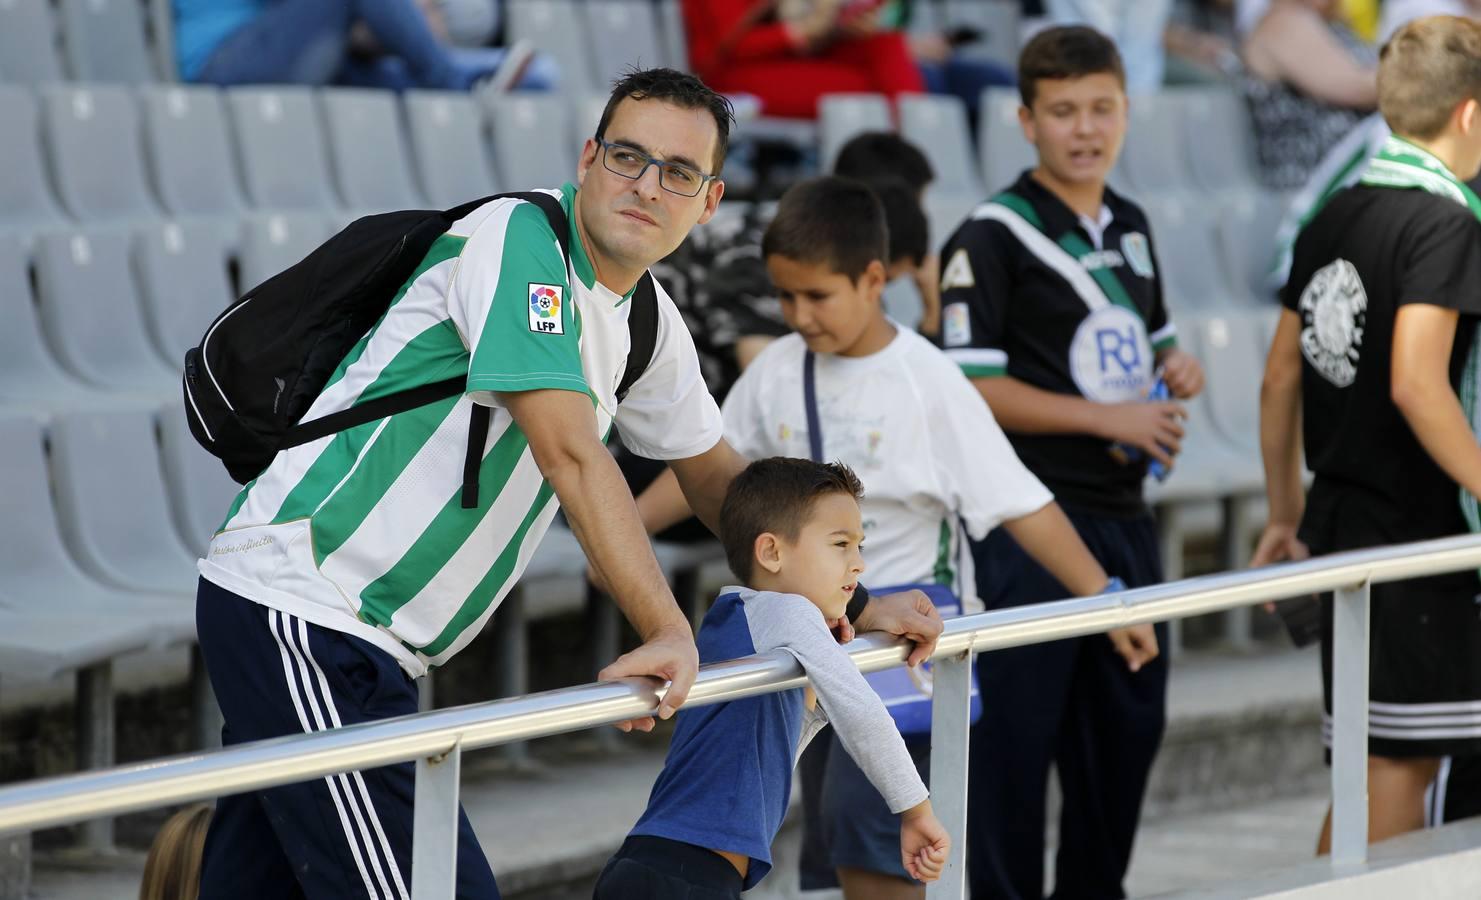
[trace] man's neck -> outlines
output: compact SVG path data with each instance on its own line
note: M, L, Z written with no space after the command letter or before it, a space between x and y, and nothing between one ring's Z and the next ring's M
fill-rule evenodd
M642 269L631 270L605 258L598 250L589 236L582 217L579 190L576 201L572 203L577 237L592 267L596 281L620 297L625 295L633 289L644 270Z
M1098 218L1103 204L1105 185L1103 181L1090 182L1081 184L1066 182L1056 177L1043 166L1039 166L1032 172L1031 177L1050 192L1075 213L1094 219Z
M1459 178L1455 173L1459 170L1459 148L1453 136L1447 132L1429 140L1423 140L1405 135L1395 135L1404 141L1429 153L1441 162L1454 177Z

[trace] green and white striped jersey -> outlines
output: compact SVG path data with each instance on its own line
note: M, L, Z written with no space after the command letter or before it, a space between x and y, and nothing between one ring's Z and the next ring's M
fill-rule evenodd
M199 567L203 577L248 599L363 638L388 651L414 677L450 658L476 635L519 577L558 510L553 491L535 464L525 437L498 401L498 392L556 389L585 392L595 405L597 437L605 436L615 421L629 449L655 459L685 458L711 449L722 437L721 415L703 382L691 337L671 300L658 288L659 328L653 360L618 409L615 394L629 353L628 300L599 284L574 227L574 186L556 191L571 220L569 272L549 223L536 205L513 199L497 199L478 208L440 237L373 329L352 349L303 419L307 421L400 391L467 373L467 393L282 451L262 474L240 492ZM460 492L470 416L475 401L493 410L482 464L478 509L462 509Z

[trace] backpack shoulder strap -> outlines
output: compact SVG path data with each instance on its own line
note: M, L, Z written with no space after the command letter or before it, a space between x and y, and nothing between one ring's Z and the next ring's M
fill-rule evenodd
M623 375L616 391L617 401L621 403L635 382L647 369L656 350L659 323L657 291L653 275L646 270L638 281L631 301L633 305L628 318L630 346Z

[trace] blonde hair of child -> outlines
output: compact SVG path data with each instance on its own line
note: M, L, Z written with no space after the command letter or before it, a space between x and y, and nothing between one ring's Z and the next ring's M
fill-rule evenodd
M147 856L139 896L140 900L197 900L204 843L213 808L206 804L197 804L179 810L166 821L157 834Z

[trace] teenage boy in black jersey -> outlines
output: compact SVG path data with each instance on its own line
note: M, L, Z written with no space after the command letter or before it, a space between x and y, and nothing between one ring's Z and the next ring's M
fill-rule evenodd
M1383 51L1378 74L1379 109L1394 133L1354 185L1331 198L1297 238L1290 279L1281 295L1284 307L1268 359L1261 394L1261 436L1271 515L1253 564L1466 532L1462 497L1481 495L1481 451L1461 399L1474 400L1477 386L1472 354L1481 301L1481 201L1463 183L1481 170L1481 23L1465 18L1435 17L1414 21L1395 34ZM1446 756L1473 758L1481 749L1481 618L1476 571L1373 585L1371 595L1368 773L1369 838L1374 841L1424 827L1424 793ZM1324 604L1323 678L1330 711L1331 600ZM1308 493L1301 488L1302 451L1315 477ZM1319 853L1329 849L1331 816L1321 830Z
M1159 368L1174 399L1195 396L1204 382L1198 361L1176 348L1175 331L1167 316L1146 217L1136 205L1105 187L1126 133L1127 105L1121 60L1112 41L1088 27L1041 31L1019 57L1020 124L1038 154L1037 166L976 210L942 251L943 347L979 388L1024 464L1050 488L1101 565L1136 588L1163 580L1154 523L1141 495L1148 457L1170 468L1183 434L1180 403L1146 401ZM1042 898L1046 776L1055 763L1064 794L1055 882L1056 898L1120 898L1147 777L1162 734L1167 668L1157 649L1163 628L1142 627L990 653L978 657L985 712L972 735L967 857L973 898ZM981 596L988 609L1060 599L1071 595L1006 534L993 534L975 549ZM1137 460L1111 451L1116 444L1141 452Z

